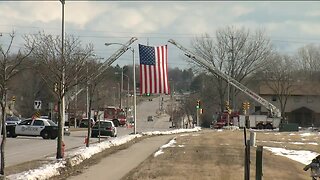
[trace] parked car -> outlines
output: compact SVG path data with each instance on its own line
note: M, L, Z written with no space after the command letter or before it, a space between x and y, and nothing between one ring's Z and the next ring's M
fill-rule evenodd
M112 121L108 120L100 120L99 122L98 120L92 128L91 133L91 137L98 137L99 135L99 130L100 132L100 136L107 136L116 137L117 135L117 129Z
M39 118L33 119L30 118L23 121L16 125L7 126L7 129L8 137L12 137L14 138L18 136L40 136L44 139L56 139L58 134L58 126L52 120Z
M64 135L69 136L71 134L68 127L64 126ZM51 120L51 121L53 120L49 119L49 116L41 116L40 119L46 119ZM58 123L56 122L52 121L55 123L56 124Z
M20 123L21 121L22 120L18 117L14 116L8 116L6 119L6 124L7 126L12 125L16 125Z
M153 116L148 116L147 121L153 121Z
M82 128L88 128L88 123L89 125L88 121L89 123L88 118L83 118L80 122L79 127ZM93 127L95 123L94 119L92 117L91 119L91 127Z

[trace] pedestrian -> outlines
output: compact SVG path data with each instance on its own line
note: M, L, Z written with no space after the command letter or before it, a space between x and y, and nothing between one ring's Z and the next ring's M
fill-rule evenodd
M311 176L313 180L316 180L317 177L320 177L320 155L318 155L318 156L314 158L310 164L306 165L303 169L304 171L308 171L311 167Z

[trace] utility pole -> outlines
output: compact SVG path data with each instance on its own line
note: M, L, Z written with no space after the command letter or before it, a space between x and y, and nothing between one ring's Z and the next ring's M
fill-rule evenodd
M132 48L131 47L133 59L133 79L134 77L133 81L134 87L133 86L134 94L134 103L133 101L134 107L134 134L137 134L137 126L136 113L137 115L136 110L136 79L135 64L135 58L134 49Z
M64 131L63 133L64 129L63 129L65 118L65 68L66 62L65 64L64 49L64 45L65 25L64 17L65 5L65 0L60 0L62 7L62 23L61 42L61 66L62 68L60 85L59 98L61 102L60 101L60 105L59 109L60 113L58 124L58 133L57 148L56 159L59 159L64 157L63 147L64 135L63 137Z
M230 76L233 77L234 77L234 71L235 67L234 66L235 62L234 51L234 39L235 39L233 35L231 37L231 64L232 62L231 67L231 72ZM232 107L236 107L235 100L235 89L233 86L231 89L232 103ZM229 98L228 101L230 100ZM229 82L228 83L229 85Z
M123 84L123 66L122 69L121 78L121 82L120 95L120 109L122 109L122 98Z

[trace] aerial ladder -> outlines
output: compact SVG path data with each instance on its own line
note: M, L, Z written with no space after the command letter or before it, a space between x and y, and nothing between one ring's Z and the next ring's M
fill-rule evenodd
M204 59L200 57L195 55L190 51L172 39L171 39L167 42L169 42L177 47L183 51L187 57L195 61L196 63L205 68L209 71L224 79L224 80L228 82L235 87L243 92L257 102L264 106L269 112L269 116L273 118L281 118L281 113L279 109L275 106L248 88L231 77L227 75L214 66Z
M129 41L124 44L114 53L99 67L97 71L99 73L92 77L92 80L94 80L96 79L104 73L108 67L122 55L130 48L129 46L138 39L136 37L132 37ZM74 99L80 92L84 90L84 88L81 88L81 89L74 93L75 94L69 97L69 101L75 100Z

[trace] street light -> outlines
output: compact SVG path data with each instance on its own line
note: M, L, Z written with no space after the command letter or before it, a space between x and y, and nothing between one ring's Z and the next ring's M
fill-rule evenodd
M133 101L134 109L134 134L138 133L137 132L136 129L137 124L136 117L136 85L135 70L135 57L134 48L130 47L127 47L127 51L128 49L132 52L133 64L133 83L134 103ZM114 45L115 44L123 46L125 46L124 44L120 43L105 43L106 46Z

